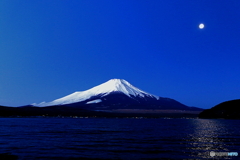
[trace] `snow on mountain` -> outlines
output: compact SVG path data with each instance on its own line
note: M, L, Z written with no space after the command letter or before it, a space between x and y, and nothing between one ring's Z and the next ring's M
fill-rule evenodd
M100 99L95 99L97 100L90 101L85 104L88 104L99 103L103 101Z
M61 98L55 100L51 102L43 102L39 104L32 104L35 106L43 107L47 106L58 105L62 105L80 102L87 100L92 97L102 95L100 96L104 96L107 95L113 92L119 92L123 93L129 97L147 97L154 98L158 99L159 97L153 95L143 91L135 87L125 80L121 79L111 79L111 80L85 91L77 92L75 92L71 94ZM88 102L87 104L93 103L97 103L101 102L100 99L97 101Z

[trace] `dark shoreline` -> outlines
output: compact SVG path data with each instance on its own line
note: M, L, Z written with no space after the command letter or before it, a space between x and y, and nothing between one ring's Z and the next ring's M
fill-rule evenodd
M155 118L197 118L200 112L201 111L197 111L175 110L138 110L134 109L116 110L108 110L96 111L80 109L76 107L70 107L72 108L60 106L46 107L6 107L0 106L0 117L93 117L114 118L129 118L133 117Z

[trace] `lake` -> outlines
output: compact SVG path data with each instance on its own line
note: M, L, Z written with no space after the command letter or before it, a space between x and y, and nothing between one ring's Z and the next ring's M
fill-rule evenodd
M19 160L31 159L44 160L52 159L56 160L85 159L165 159L211 159L210 152L214 151L212 155L214 158L225 159L240 159L239 154L237 157L235 152L240 153L240 120L188 119L168 119L160 118L156 119L136 118L0 118L0 155L8 154L17 156ZM228 153L228 152L235 153L231 156L221 155L221 152Z

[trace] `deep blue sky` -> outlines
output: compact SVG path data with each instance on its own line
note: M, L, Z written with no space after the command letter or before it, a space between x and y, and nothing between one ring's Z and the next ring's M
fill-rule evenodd
M240 98L240 9L240 0L220 0L216 1L202 0L150 0L74 0L70 1L64 0L10 0L0 0L0 105L17 106L54 100L76 91L83 91L113 78L125 79L135 86L154 95L172 98L187 105L205 108L210 108L219 103L228 100ZM197 27L201 23L205 23L205 28L201 30Z

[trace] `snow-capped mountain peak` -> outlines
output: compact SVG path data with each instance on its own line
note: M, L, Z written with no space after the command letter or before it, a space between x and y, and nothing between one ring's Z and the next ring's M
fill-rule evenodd
M91 88L93 89L90 89L96 93L107 93L115 91L121 92L127 95L128 96L132 95L133 96L142 96L142 97L147 95L149 96L153 96L148 93L141 90L135 87L125 80L123 79L112 79L98 86Z
M75 103L79 102L84 101L94 96L100 95L102 96L107 95L113 92L120 92L130 97L145 97L145 96L154 98L158 99L158 97L143 91L135 87L125 80L123 79L112 79L108 81L92 88L88 90L79 92L75 92L71 94L61 98L55 100L51 102L43 102L39 104L34 104L35 106L44 107L44 106L61 105Z

